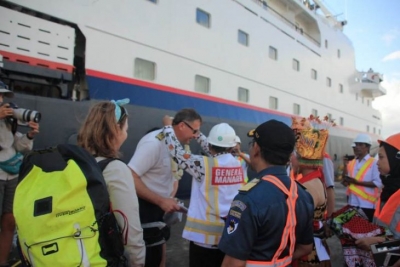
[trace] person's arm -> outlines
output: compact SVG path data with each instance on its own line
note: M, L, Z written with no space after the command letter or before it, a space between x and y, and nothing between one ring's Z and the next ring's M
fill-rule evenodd
M196 140L201 147L203 151L207 156L211 156L211 153L209 149L209 144L206 136L202 133L200 133L196 139Z
M25 134L21 134L23 133L16 132L14 136L14 143L13 145L16 151L22 152L26 152L32 150L33 144L33 139L39 132L39 124L35 122L31 121L27 123L30 128L30 130Z
M334 165L331 159L329 158L324 157L323 162L323 173L325 181L327 196L327 216L330 217L333 212L335 208L335 201L334 180Z
M330 217L334 211L335 209L335 192L334 187L328 187L330 188L326 188L327 196L327 217Z
M400 267L400 260L399 260L391 267Z
M162 209L167 213L173 212L179 210L180 206L176 203L178 202L173 198L165 198L157 194L152 191L144 184L139 175L135 173L135 171L131 169L132 175L133 176L137 195L141 198L158 206Z
M225 255L225 256L222 263L221 267L245 267L246 265L246 261L240 260L232 257L228 255Z
M366 187L373 188L377 187L375 183L372 181L358 181L354 178L346 176L345 181L349 184L353 184L358 186L362 186Z
M143 267L145 262L145 255L146 251L145 244L143 240L143 231L139 216L139 210L138 199L135 191L135 187L130 170L124 163L118 160L110 162L103 172L110 198L113 210L119 210L126 216L127 222L124 219L117 211L115 215L118 223L121 228L127 227L127 242L125 245L125 254L129 262L129 266L136 267Z
M367 237L359 239L356 240L355 243L357 247L362 249L366 251L370 251L371 250L370 246L373 244L377 243L381 243L385 241L386 239L385 237L377 236L375 237Z
M238 155L245 161L248 166L250 166L250 160L249 156L245 153L241 151L238 151Z

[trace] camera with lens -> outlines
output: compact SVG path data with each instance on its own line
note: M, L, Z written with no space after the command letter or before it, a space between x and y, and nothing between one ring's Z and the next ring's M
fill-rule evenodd
M41 118L41 113L37 111L28 109L20 108L15 104L10 102L11 103L8 103L10 108L13 108L13 113L12 117L23 123L28 123L26 122L32 121L38 123L40 122Z

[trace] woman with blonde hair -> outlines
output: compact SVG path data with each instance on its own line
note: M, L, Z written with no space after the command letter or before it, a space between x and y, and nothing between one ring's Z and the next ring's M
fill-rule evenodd
M145 245L143 239L143 232L140 221L139 216L138 200L132 175L130 170L123 161L117 160L120 154L119 150L121 146L127 138L128 122L128 115L127 111L123 106L129 103L129 99L114 101L102 101L93 106L89 112L78 134L78 145L84 148L96 157L96 162L109 158L113 158L117 159L109 162L102 173L104 177L110 197L110 199L113 210L119 210L125 215L126 219L119 214L115 213L119 225L122 229L127 223L128 234L125 246L125 255L128 260L128 266L133 266L135 267L144 266L145 258Z

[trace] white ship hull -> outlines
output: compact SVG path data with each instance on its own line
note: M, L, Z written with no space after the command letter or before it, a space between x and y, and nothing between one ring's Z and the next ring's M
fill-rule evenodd
M328 19L322 17L309 9L298 0L264 1L266 5L254 0L177 0L171 1L159 0L157 4L147 0L96 1L82 0L50 1L46 0L11 0L5 6L8 13L17 12L25 16L31 10L30 16L35 16L48 23L65 24L76 33L75 48L71 58L64 62L41 55L13 48L0 46L0 55L11 61L23 58L33 65L35 61L58 63L71 75L75 56L84 59L85 76L77 93L84 99L86 95L91 99L115 99L129 97L133 106L141 107L159 114L165 111L172 112L184 107L193 107L211 122L227 121L238 127L242 137L246 129L269 119L277 119L290 124L292 115L307 117L313 112L322 117L329 114L338 125L331 129L331 140L328 151L339 156L350 152L351 139L359 132L369 132L375 141L380 134L382 126L380 113L372 108L372 98L385 93L378 82L372 83L376 77L372 77L370 85L361 82L363 73L356 72L354 51L351 43L341 30ZM140 79L135 72L135 58L155 63L155 73L151 80ZM195 92L195 75L209 78L209 93ZM206 27L196 22L196 9L200 9L210 14L210 26ZM248 89L248 102L238 101L238 87ZM149 125L149 117L134 114L139 121L132 124L135 130L142 123ZM248 34L248 44L244 45L238 42L238 29ZM276 59L270 57L269 46L276 49ZM161 119L153 117L153 126L160 125ZM295 70L293 64L294 60L299 61L299 68ZM294 114L294 104L299 106L299 114ZM312 79L312 70L316 70L316 79ZM277 99L271 107L271 97ZM145 117L146 123L139 120Z

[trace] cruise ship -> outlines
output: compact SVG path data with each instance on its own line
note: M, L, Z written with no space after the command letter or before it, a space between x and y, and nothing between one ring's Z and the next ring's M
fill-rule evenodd
M42 128L34 146L48 146L65 142L73 142L79 125L91 104L96 100L130 98L130 138L122 148L127 159L131 156L139 139L150 129L161 125L163 114L172 114L184 107L194 107L204 118L203 131L207 134L212 125L222 121L230 123L242 139L246 140L246 132L258 124L270 119L280 120L290 125L292 116L308 117L310 114L335 120L336 126L330 128L330 137L327 151L336 158L352 152L350 146L353 138L360 132L369 133L375 143L382 131L382 119L380 113L372 107L372 100L387 93L381 84L383 75L372 70L361 72L356 70L354 49L350 39L342 32L347 22L338 20L321 1L295 0L100 0L7 0L0 3L0 78L16 92L15 102L21 107L37 110L42 113Z

